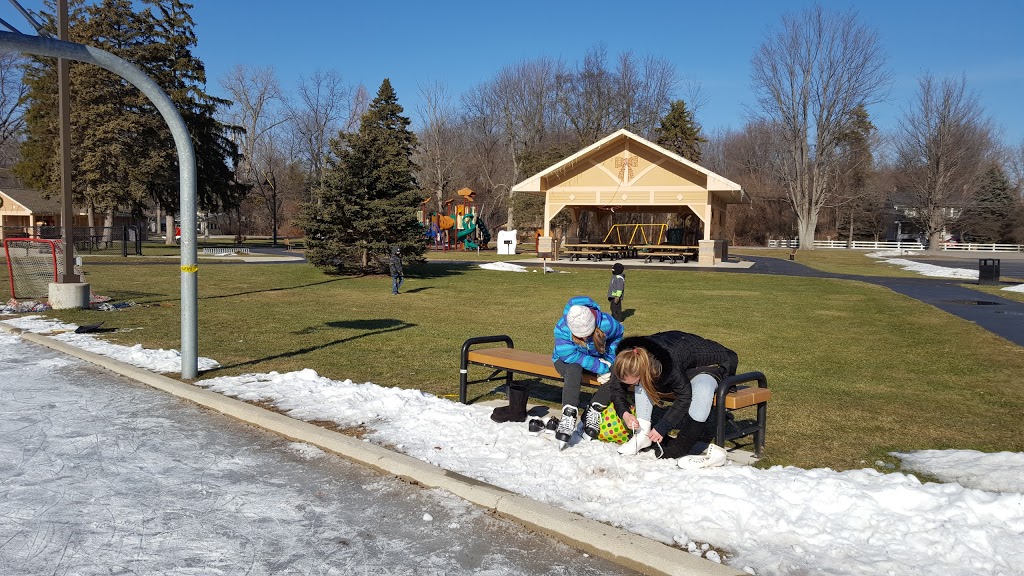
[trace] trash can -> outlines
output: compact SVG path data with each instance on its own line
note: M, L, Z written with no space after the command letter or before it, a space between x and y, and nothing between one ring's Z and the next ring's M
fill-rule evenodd
M1000 259L995 259L988 258L984 259L979 259L979 276L978 285L998 285L1000 282Z

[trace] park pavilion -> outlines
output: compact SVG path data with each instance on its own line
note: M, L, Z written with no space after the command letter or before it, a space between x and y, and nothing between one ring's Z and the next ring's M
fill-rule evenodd
M551 236L551 221L560 211L567 208L573 224L568 230L576 230L576 224L584 211L590 211L597 222L610 223L612 213L678 214L680 221L695 217L699 220L701 232L697 239L699 264L712 265L728 257L728 244L723 232L728 205L750 202L741 186L703 167L630 132L623 128L516 185L513 192L544 195L544 236ZM578 242L578 238L569 237L566 242Z

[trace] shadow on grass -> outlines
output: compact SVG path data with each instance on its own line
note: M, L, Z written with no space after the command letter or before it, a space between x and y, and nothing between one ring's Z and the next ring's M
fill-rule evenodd
M337 339L333 341L282 353L227 365L222 365L205 373L213 372L217 370L237 368L274 360L299 356L362 338L416 327L418 324L410 323L395 319L375 319L371 320L361 320L330 322L324 323L326 327L365 330L366 332L349 337ZM310 327L297 332L295 334L307 334L318 331L316 327Z
M200 300L212 300L253 294L277 292L328 284L342 281L345 278L333 278L327 280L291 286L255 290L201 297Z
M450 262L434 263L428 262L423 264L409 265L408 271L414 273L406 275L422 279L432 279L463 275L480 262Z

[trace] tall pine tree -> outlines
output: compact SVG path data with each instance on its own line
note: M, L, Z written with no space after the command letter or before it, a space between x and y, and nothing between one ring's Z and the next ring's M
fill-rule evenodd
M412 158L417 136L409 130L410 120L406 117L389 80L385 79L355 133L341 133L331 141L331 153L324 176L324 184L315 192L313 201L304 207L301 223L307 237L307 258L319 268L334 272L357 270L365 273L384 270L389 250L399 246L405 259L420 258L425 248L425 241L416 214L420 198L414 175L415 167Z
M220 211L235 205L244 198L245 188L236 181L233 168L239 161L238 147L230 135L239 128L221 123L216 117L218 110L231 104L229 100L215 97L207 93L205 65L191 52L198 42L190 12L194 5L180 0L142 0L149 7L143 14L153 25L154 43L147 47L151 54L146 59L153 64L146 72L158 82L175 104L191 135L196 156L197 172L197 204L204 209ZM179 171L174 143L166 123L160 122L157 135L161 144L158 152L163 156L162 169L156 176L152 190L153 197L162 206L173 213L179 209Z
M106 214L108 221L116 210L140 214L155 201L172 211L178 208L179 192L176 150L167 125L149 100L135 87L114 74L90 64L71 63L71 102L73 191L76 204ZM205 94L205 73L202 63L190 53L196 41L188 11L192 6L179 0L144 0L153 7L136 13L132 0L107 0L83 8L82 0L73 0L70 4L69 33L71 41L97 46L136 65L156 81L172 99L189 128L197 157L199 206L214 209L230 206L241 194L232 176L237 150L229 137L230 128L214 120L217 107L227 102ZM35 57L26 72L29 100L26 116L27 136L15 172L28 185L53 196L59 192L59 170L55 60ZM55 30L53 14L42 14L51 29Z
M657 135L656 143L692 162L699 163L702 155L702 144L708 141L700 135L701 127L695 120L693 113L689 110L683 100L678 100L671 103L670 110L662 120L661 125L655 131Z

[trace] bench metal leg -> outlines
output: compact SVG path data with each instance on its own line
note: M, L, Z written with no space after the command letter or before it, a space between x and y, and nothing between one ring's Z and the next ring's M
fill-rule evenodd
M716 403L715 408L716 424L715 443L724 448L726 439L725 426L728 410L724 407L727 394L735 389L738 385L756 381L759 388L767 388L767 380L762 372L749 372L727 378L719 385L716 391ZM743 430L748 436L751 432L754 437L755 456L759 458L763 456L765 444L767 402L762 402L757 405L757 414L756 427L751 431Z
M504 342L510 348L514 348L514 344L511 338L506 335L496 335L492 336L474 337L466 340L462 346L460 360L460 382L459 399L461 403L467 404L468 372L468 354L472 346L485 343ZM510 387L513 380L513 375L512 371L506 371L506 384Z

